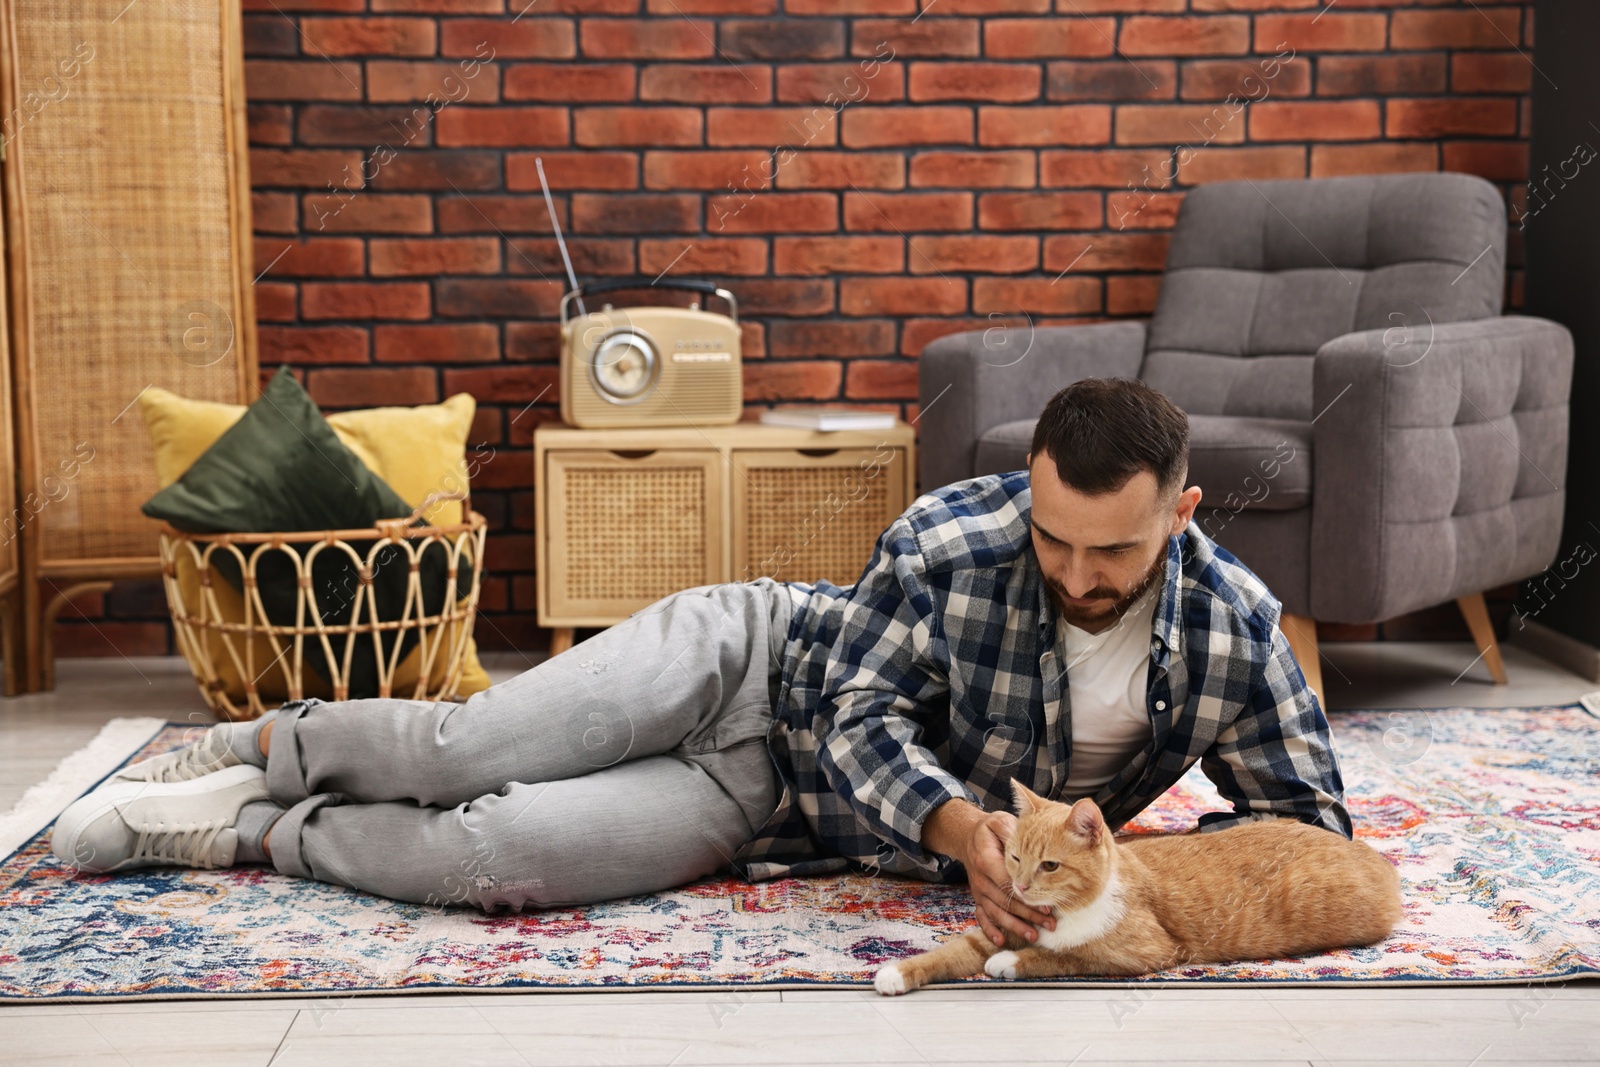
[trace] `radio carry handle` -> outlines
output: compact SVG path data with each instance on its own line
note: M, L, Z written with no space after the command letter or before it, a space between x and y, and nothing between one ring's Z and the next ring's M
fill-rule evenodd
M571 300L610 291L656 287L692 291L720 297L728 305L730 319L738 323L738 309L737 300L731 292L713 282L695 279L666 280L651 282L640 279L614 279L590 284L581 284L563 296L560 305L560 322L564 326L568 320L568 305Z

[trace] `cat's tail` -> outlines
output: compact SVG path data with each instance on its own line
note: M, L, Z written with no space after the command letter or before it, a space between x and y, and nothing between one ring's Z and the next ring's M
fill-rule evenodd
M988 957L1001 949L989 941L978 927L974 927L955 937L933 950L916 956L886 964L875 974L874 985L877 992L884 995L900 995L932 983L981 973Z

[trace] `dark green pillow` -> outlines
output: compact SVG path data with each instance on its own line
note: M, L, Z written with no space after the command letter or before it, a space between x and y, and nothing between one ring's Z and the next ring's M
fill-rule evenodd
M287 367L281 367L259 399L172 484L143 504L143 513L187 532L292 532L367 528L382 519L409 517L414 509L342 443ZM346 553L323 549L311 567L312 584L325 626L352 622L360 576ZM256 571L263 606L271 623L292 626L296 620L297 580L293 564L283 551L265 550L258 559ZM405 550L389 544L374 556L373 591L380 619L396 620L405 604L409 567ZM431 616L440 613L447 590L448 551L437 542L423 551L419 576L424 610ZM371 635L359 635L350 660L349 697L377 696L377 662ZM211 557L215 570L234 588L243 591L243 575L231 552L218 550ZM320 639L308 636L304 642L305 662L325 678L332 677ZM458 573L457 599L471 589L472 569L464 560ZM342 664L347 636L328 636L335 660ZM406 630L398 656L403 659L417 642L416 630ZM393 654L395 631L384 631L381 642L384 657ZM365 559L377 540L347 541ZM360 622L370 621L370 608L363 604ZM239 546L247 558L255 545Z
M281 367L259 399L172 484L143 504L142 512L188 532L290 532L368 527L380 519L406 517L413 509L339 439L288 367Z

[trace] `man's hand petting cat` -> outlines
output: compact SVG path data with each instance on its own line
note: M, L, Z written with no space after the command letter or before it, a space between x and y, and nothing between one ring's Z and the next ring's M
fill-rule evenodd
M1024 903L1012 894L1004 857L1004 848L1016 826L1016 816L1004 811L988 812L962 799L951 799L935 809L924 828L924 843L935 851L951 856L965 865L976 906L978 923L984 934L996 945L1004 944L1003 931L1009 931L1027 942L1034 942L1039 934L1035 924L1054 929L1054 919L1048 907L1035 907Z

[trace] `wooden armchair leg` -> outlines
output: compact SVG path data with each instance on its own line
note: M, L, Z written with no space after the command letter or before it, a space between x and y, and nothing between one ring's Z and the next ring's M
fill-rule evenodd
M1507 685L1508 679L1500 650L1482 593L1457 598L1456 602L1468 625L1481 658L1496 685Z
M1280 624L1310 688L1315 692L1320 702L1326 705L1315 620L1305 616L1283 613Z

